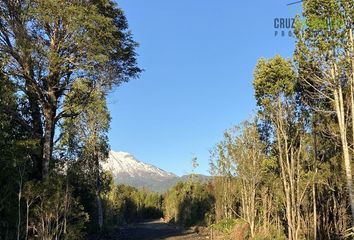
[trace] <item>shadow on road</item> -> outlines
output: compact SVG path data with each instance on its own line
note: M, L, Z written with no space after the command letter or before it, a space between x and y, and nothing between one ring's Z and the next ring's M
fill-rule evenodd
M138 223L127 225L116 230L113 235L110 239L125 240L163 240L161 239L170 240L192 240L207 239L207 237L199 235L191 231L187 231L172 225L170 225L158 220L150 221Z

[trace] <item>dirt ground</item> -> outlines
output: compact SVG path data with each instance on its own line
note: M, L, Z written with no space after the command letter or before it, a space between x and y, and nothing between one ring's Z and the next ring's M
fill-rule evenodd
M197 233L191 230L184 230L173 225L167 224L159 220L155 220L153 221L149 221L127 225L116 230L113 234L110 239L119 240L196 240L209 239L209 237L200 233Z

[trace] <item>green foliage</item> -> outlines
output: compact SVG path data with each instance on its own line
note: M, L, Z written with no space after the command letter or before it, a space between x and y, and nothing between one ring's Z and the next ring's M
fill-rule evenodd
M107 93L113 87L138 76L141 71L137 66L135 50L137 43L133 41L127 22L122 10L112 0L92 0L85 2L79 0L69 1L43 0L24 1L1 1L0 6L1 13L0 18L0 50L2 75L18 86L15 93L22 98L16 105L24 105L18 117L27 131L31 133L39 143L39 153L31 156L33 162L35 162L37 174L36 178L44 178L54 169L53 158L53 153L56 154L55 143L55 137L63 135L58 127L63 118L76 116L80 114L77 108L84 108L91 98L90 94L81 95L79 101L74 102L67 98L82 81L91 89ZM6 110L12 110L8 106Z
M74 195L81 198L84 207L91 217L87 226L92 231L102 231L103 225L102 194L108 191L111 180L111 176L103 173L101 165L108 157L109 149L107 133L109 128L110 121L110 117L106 102L106 96L102 89L96 88L92 88L92 83L83 79L74 84L72 93L68 94L64 107L64 111L68 113L75 113L72 117L68 117L64 120L62 128L62 137L58 147L60 151L61 159L71 160L67 170L71 185L75 187ZM82 104L83 98L86 99L86 104Z
M209 226L210 229L213 229L221 232L222 233L227 234L225 235L230 235L235 225L242 221L239 219L224 219L220 221Z
M254 240L284 240L288 239L283 231L279 231L275 226L270 226L266 229L258 231L253 239Z
M110 191L106 194L105 198L106 220L108 226L114 226L132 222L133 221L139 219L149 219L160 218L162 215L162 197L160 194L152 192L148 192L144 190L139 190L133 187L121 184L122 185L113 185Z
M291 62L278 55L268 60L260 59L257 64L254 73L254 79L253 84L255 91L255 97L257 101L258 106L262 106L269 111L269 106L275 102L278 98L283 96L286 97L292 95L295 89L296 83L296 78Z
M17 109L15 105L16 101L14 93L14 87L0 72L0 174L0 182L1 186L0 191L0 238L5 238L5 233L9 232L9 228L13 229L16 224L16 209L15 205L10 203L16 201L16 193L17 185L15 180L17 173L15 166L16 164L13 156L16 151L16 140L12 135L17 133L14 128L13 119L8 116L11 116L4 111L6 106L8 106L13 110Z
M68 185L65 178L59 175L55 175L42 182L29 181L24 184L23 197L24 204L28 213L26 217L26 235L30 238L37 236L41 239L61 239L65 237L72 239L82 239L84 235L84 225L88 220L89 216L84 210L82 206L79 204L78 200L72 197L72 190Z
M198 181L194 182L191 181L187 182L179 182L166 193L164 199L164 214L167 221L173 222L179 225L184 226L190 226L198 224L202 224L202 225L207 223L207 217L212 211L212 206L214 200L207 183L202 183Z
M243 234L243 239L264 240L285 240L287 239L284 233L273 226L269 226L265 229L260 227L253 238L247 233L247 223L241 219L238 218L234 219L224 219L215 223L210 225L209 228L212 231L217 233L217 235L223 235L224 239L238 239L233 237L240 235L238 234Z
M194 182L195 174L188 181L176 184L163 196L123 185L113 186L112 175L101 170L101 162L107 158L109 150L107 133L109 129L110 119L106 98L110 89L139 75L142 70L137 67L135 50L138 45L133 39L123 12L112 0L45 0L0 1L0 239L83 239L85 234L101 230L100 220L107 229L142 218L159 218L164 213L166 220L185 226L203 224L232 238L239 235L243 238L264 239L291 239L337 239L353 236L348 208L349 202L341 158L343 154L338 143L338 119L333 112L333 97L342 95L344 130L348 130L343 139L347 141L351 158L353 154L353 120L351 104L353 96L353 41L350 37L353 33L354 5L353 0L309 0L303 2L304 25L297 16L296 34L297 41L294 61L285 59L278 55L270 59L260 59L254 71L255 98L260 111L257 117L258 128L252 123L225 132L223 141L216 146L212 163L213 181L209 183ZM289 228L292 217L296 219L291 237ZM192 159L193 168L197 167L196 157ZM255 232L251 231L251 221L255 224ZM288 208L296 214L290 217ZM48 162L48 171L42 171Z
M97 207L99 199L110 190L111 176L102 172L100 162L106 159L109 151L107 132L109 128L110 117L106 103L106 95L111 88L138 76L141 71L137 66L135 50L138 45L133 39L123 12L112 0L68 1L64 0L32 1L0 1L0 8L0 155L0 239L32 238L35 234L42 239L77 239L82 237L84 231L97 229Z
M3 73L1 68L0 73L0 187L0 239L15 238L15 233L18 222L18 198L19 190L22 186L24 181L31 176L34 170L33 167L33 162L30 161L30 155L38 151L38 141L32 138L31 134L26 129L27 123L21 119L20 113L17 104L19 100L16 94L16 85L11 82Z
M64 119L62 130L63 134L60 143L59 149L63 150L61 154L67 159L75 160L79 158L82 162L87 160L86 156L90 155L90 151L96 150L102 156L99 156L100 161L104 161L107 157L109 148L108 143L107 133L109 129L110 117L106 102L106 96L102 89L92 87L92 83L83 79L74 84L72 92L68 95L65 103L64 104L64 111L72 115L72 117Z

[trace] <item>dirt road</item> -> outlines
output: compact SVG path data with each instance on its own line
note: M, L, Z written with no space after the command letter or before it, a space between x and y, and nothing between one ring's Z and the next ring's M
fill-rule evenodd
M158 220L150 221L138 223L127 225L116 230L114 234L112 239L119 240L196 240L209 239L209 237L201 234L196 233L190 230L183 230L172 225L170 225Z

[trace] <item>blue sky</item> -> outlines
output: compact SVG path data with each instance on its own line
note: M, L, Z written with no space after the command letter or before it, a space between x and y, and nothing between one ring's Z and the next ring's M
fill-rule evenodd
M111 149L117 151L126 151L135 155L138 159L179 175L191 172L191 160L194 155L198 157L199 168L195 171L204 174L208 174L209 166L209 151L222 137L224 130L249 118L256 109L252 84L253 71L259 57L269 58L277 54L287 57L291 57L294 47L294 38L275 36L274 18L286 18L293 17L298 8L285 6L290 1L262 0L250 0L246 1L222 0L119 0L118 3L125 13L135 39L141 46L137 49L139 66L145 70L139 79L132 80L116 89L109 95L109 107L112 119L109 135Z

